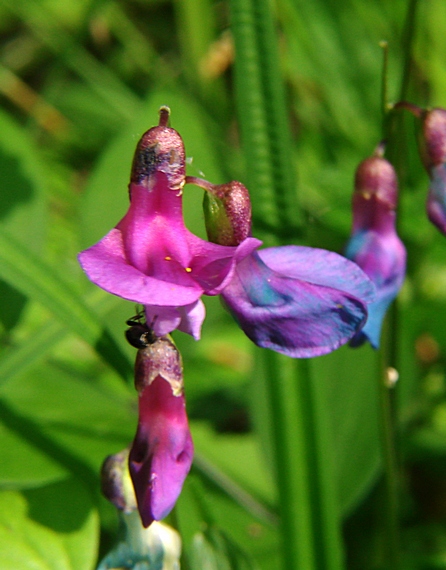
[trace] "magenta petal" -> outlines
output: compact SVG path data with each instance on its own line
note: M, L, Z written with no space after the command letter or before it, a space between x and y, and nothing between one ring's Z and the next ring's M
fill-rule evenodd
M258 251L259 256L266 265L271 269L289 277L296 278L317 285L321 285L336 289L357 297L366 302L373 301L375 294L375 289L370 280L366 278L363 271L354 263L339 254L322 249L294 245L264 249Z
M308 258L308 248L297 248L290 246L283 248L272 248L261 251L263 259L273 260L274 269L266 265L256 252L238 264L234 278L222 293L223 299L240 326L251 340L260 347L269 348L292 357L313 357L327 353L347 342L364 323L367 315L366 301L334 287L341 279L333 277L334 286L329 285L332 268L326 266L327 280L321 271L316 271L317 280L326 282L319 285L296 277L297 272L289 256L291 252L304 249L303 256ZM343 280L354 282L353 289L364 292L365 298L370 297L373 289L367 277L352 263L340 263L339 256L329 257L337 265L343 267ZM316 250L315 255L316 262L321 259L320 250ZM310 275L305 266L299 274ZM366 284L357 283L361 275ZM282 258L283 266L276 261Z
M178 307L164 307L152 305L145 306L146 321L150 326L156 336L161 337L177 329L193 336L196 340L200 340L201 328L205 315L205 307L200 299L192 304Z
M80 264L90 280L105 290L111 293L134 302L146 305L174 306L188 305L198 300L202 293L201 287L190 278L190 286L179 285L152 277L144 274L128 263L125 257L121 232L115 228L108 233L103 239L93 246L78 255Z
M177 329L193 336L195 340L199 340L201 336L201 327L206 313L204 303L200 300L190 305L179 307L178 310L181 315L181 321Z
M144 527L149 526L153 520L161 520L171 511L181 491L184 481L191 466L193 455L193 445L188 425L183 394L175 395L170 384L162 376L158 376L140 393L139 406L139 422L137 432L129 456L129 468L135 491L139 511Z
M191 263L192 275L201 285L207 295L218 295L230 281L233 275L235 267L240 261L250 254L263 243L260 240L250 237L246 239L238 246L223 246L202 240L188 231L188 239L193 259Z

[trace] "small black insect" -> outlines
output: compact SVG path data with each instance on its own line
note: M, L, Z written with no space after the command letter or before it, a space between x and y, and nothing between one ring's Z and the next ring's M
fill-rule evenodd
M143 317L143 312L141 312L126 321L126 323L130 328L125 331L126 338L129 343L136 348L141 349L146 347L149 345L154 343L158 337L154 333L152 329L146 323L142 321Z

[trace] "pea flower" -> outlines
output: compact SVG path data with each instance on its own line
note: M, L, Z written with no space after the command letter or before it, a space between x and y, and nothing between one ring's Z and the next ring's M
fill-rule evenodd
M182 192L185 181L185 153L182 139L174 129L168 127L169 108L161 107L159 125L146 132L138 143L133 162L129 187L130 205L125 217L101 241L79 254L79 262L91 281L105 290L123 298L144 305L147 321L151 323L156 336L162 336L177 328L199 339L205 313L204 306L200 299L202 294L218 295L231 279L237 263L259 245L260 241L250 237L234 247L226 247L202 240L187 230L182 217Z
M181 356L170 338L165 336L147 343L145 347L138 350L135 366L135 386L138 392L138 403L139 415L137 432L129 453L129 469L135 492L139 512L144 526L149 526L153 521L162 519L171 511L181 491L183 483L191 466L193 455L193 444L188 425L183 388L183 380Z
M383 150L379 149L375 155L361 162L356 172L353 200L353 223L352 234L345 250L346 257L352 260L370 277L376 288L376 299L368 307L368 319L363 329L354 336L350 345L357 346L368 340L374 348L378 348L382 324L387 309L398 293L404 281L406 264L406 250L396 231L397 180L395 171L390 163L381 156Z
M367 315L367 304L374 297L374 287L368 278L356 264L335 253L320 249L290 245L253 251L237 263L234 274L221 293L222 300L246 335L257 345L293 357L312 357L328 353L348 341L364 325ZM196 184L206 190L205 201L205 220L209 239L220 244L236 246L251 236L251 205L248 191L239 181L217 186L196 177L187 177L186 182Z
M155 521L148 528L144 528L136 508L135 497L128 470L128 458L129 450L127 449L119 453L106 458L101 471L102 491L105 496L118 510L119 522L118 541L100 562L97 570L111 570L121 568L140 570L179 570L180 566L179 560L181 553L181 539L177 531L165 524Z
M446 234L446 110L440 108L436 108L422 113L422 124L421 151L423 162L430 178L430 183L426 205L427 212L429 220L444 234Z

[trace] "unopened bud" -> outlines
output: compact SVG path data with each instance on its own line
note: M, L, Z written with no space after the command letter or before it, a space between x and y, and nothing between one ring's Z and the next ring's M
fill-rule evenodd
M129 454L129 468L135 491L139 511L143 525L147 527L155 520L159 520L165 517L173 507L181 491L183 483L191 466L193 455L193 444L189 429L185 405L181 357L172 340L168 336L158 338L138 351L135 366L135 385L138 392L138 429Z
M101 489L103 494L115 507L124 512L128 513L136 509L136 501L128 466L129 449L128 448L116 454L108 456L104 461L101 470Z
M433 167L446 162L446 110L441 108L435 108L424 113L422 119L422 133L420 146L422 161L430 176Z
M373 156L361 162L357 169L355 177L355 189L354 196L359 196L366 200L375 199L392 210L396 208L397 200L397 179L395 171L391 163L385 159L379 156Z
M193 177L187 177L186 181L197 185L206 190L204 198L204 209L206 229L209 241L226 246L236 246L251 235L251 204L248 190L242 183L235 181L219 185L214 185L204 180Z
M150 129L143 135L138 143L134 156L131 173L131 183L140 184L158 171L166 174L170 188L177 190L181 190L185 182L185 154L184 145L181 137L178 132L167 126L170 111L168 107L161 107L159 125Z

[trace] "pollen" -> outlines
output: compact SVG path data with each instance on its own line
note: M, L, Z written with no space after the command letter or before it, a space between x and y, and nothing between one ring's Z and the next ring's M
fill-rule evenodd
M188 273L192 272L192 268L188 267L187 268L186 266L185 271Z
M173 259L169 256L165 256L164 260L165 259L167 261L169 261Z

